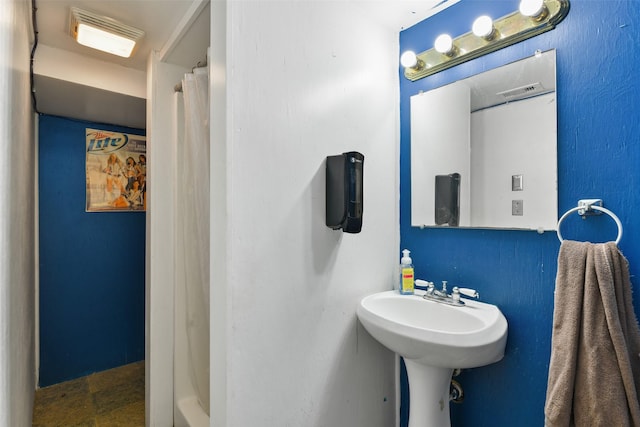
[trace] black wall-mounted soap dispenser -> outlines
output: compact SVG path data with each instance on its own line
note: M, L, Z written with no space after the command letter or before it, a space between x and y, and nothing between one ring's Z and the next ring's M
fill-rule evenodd
M352 233L359 233L362 227L363 205L363 173L364 155L354 151L344 153L340 155L326 157L326 225L333 229L341 229L345 232Z

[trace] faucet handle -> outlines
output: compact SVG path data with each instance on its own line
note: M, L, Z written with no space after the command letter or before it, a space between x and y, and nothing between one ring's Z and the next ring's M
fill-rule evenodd
M453 290L457 289L457 291L461 294L471 298L475 298L477 299L479 298L479 294L476 290L468 288L457 288L457 287Z
M433 286L433 282L430 282L425 280L419 279L415 279L415 285L425 287Z
M420 279L415 279L415 285L418 286L426 288L427 293L433 293L434 289L434 284L435 283Z

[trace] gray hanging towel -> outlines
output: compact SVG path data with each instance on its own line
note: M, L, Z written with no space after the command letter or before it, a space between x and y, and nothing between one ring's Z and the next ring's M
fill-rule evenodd
M545 427L555 427L640 426L640 331L632 304L631 286L627 261L614 242L597 244L564 240L560 247L555 294L552 345L545 409Z

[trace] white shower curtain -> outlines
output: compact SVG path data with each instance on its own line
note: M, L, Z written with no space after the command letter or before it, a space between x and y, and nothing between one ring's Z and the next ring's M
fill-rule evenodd
M185 286L186 304L188 353L191 367L190 372L191 380L202 408L209 414L209 248L209 90L208 68L196 68L192 73L186 74L182 82L184 102L184 137L179 158L179 182L178 217L179 227L178 240L179 256L183 257L182 261L184 276L181 285Z

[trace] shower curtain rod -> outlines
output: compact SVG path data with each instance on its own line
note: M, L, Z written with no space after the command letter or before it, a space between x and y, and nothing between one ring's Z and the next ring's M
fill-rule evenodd
M207 65L206 59L205 61L200 61L193 67L192 68L192 73L196 68L200 68L208 66ZM182 83L181 81L175 85L174 88L174 92L183 92Z

